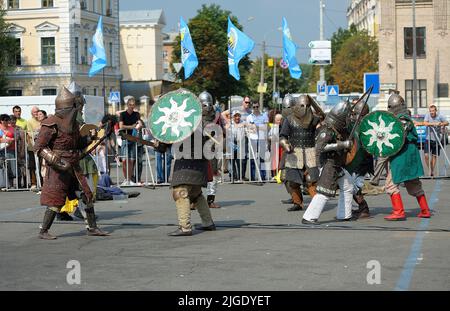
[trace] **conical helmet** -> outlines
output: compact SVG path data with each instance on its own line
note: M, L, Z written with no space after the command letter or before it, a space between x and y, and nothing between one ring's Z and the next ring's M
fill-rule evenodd
M75 95L70 92L67 88L63 86L55 100L55 108L57 109L72 108L74 107L75 99Z

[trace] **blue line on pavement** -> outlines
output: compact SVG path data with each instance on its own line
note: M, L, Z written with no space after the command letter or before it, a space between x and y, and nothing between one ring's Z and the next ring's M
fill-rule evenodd
M406 260L404 264L403 269L395 287L395 291L405 291L409 289L411 281L417 261L418 257L419 257L425 233L424 231L419 231L416 235L409 255ZM441 189L441 180L438 180L435 184L433 192L428 202L430 210L433 211L433 207L435 203L439 200L438 196ZM428 227L430 222L430 218L422 218L419 226L419 230L426 230Z

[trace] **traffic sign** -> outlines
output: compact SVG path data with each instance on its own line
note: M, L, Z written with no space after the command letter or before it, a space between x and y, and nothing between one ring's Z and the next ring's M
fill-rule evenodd
M339 96L339 86L337 85L329 85L331 86L327 86L327 96Z
M280 67L283 69L287 69L289 66L287 62L283 59L281 59L280 62Z
M111 103L120 103L120 92L110 92L110 94L108 100Z
M380 84L379 73L364 73L364 91L367 91L373 84L374 86L372 93L373 95L380 94Z
M262 84L264 85L258 84L257 91L259 93L265 93L267 90L267 83Z
M327 86L326 81L317 81L317 94L320 95L326 95L327 93Z
M179 73L182 67L182 63L172 63L173 66L176 72Z
M331 59L331 41L327 41L321 40L323 41L311 41L308 46L311 48L310 52L310 56L309 63L316 65L327 65L331 64L332 60Z

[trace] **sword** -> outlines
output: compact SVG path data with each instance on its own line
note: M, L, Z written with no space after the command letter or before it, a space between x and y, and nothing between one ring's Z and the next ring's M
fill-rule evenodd
M373 89L374 85L372 83L372 85L357 101L354 105L355 106L361 101L365 98L365 102L364 103L366 104L368 100ZM360 122L362 118L362 110L361 110L353 127L351 131L349 136L350 138L353 137L354 133Z
M133 136L124 132L120 132L119 135L124 139L130 141L139 143L145 145L153 147L155 147L155 143L153 141L149 141L142 139L138 137Z
M325 119L326 115L322 109L319 103L316 102L314 98L313 98L309 95L306 96L309 98L311 105L314 109L314 110L319 117L323 120Z

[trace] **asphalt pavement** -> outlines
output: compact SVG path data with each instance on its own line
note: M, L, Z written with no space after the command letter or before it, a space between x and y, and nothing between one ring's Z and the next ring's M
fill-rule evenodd
M245 184L220 184L217 200L222 207L211 211L218 230L213 232L195 231L192 237L170 237L166 234L176 229L176 209L168 186L154 189L138 188L126 188L142 192L140 196L121 203L111 201L97 202L98 223L102 229L111 232L111 237L86 237L83 221L62 222L56 221L50 231L59 237L53 241L39 240L37 236L44 209L39 204L39 195L31 192L0 192L0 290L167 290L171 291L210 290L223 291L240 290L263 291L294 290L357 290L450 290L450 208L450 181L445 179L422 180L429 204L434 212L432 219L417 219L419 207L415 199L407 195L405 188L401 189L408 219L402 222L387 222L382 218L391 211L389 197L385 194L367 197L373 218L353 222L334 222L337 200L332 200L322 213L319 226L301 225L302 212L287 212L280 199L288 198L283 186L272 183L260 186ZM201 223L197 211L192 211L192 223Z

